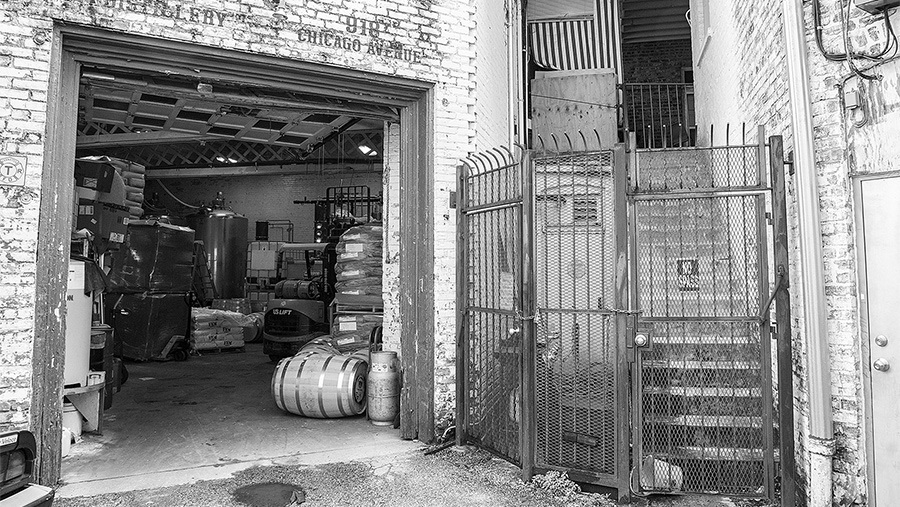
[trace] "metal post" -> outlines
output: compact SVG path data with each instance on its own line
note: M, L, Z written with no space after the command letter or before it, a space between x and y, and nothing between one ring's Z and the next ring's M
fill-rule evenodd
M630 415L628 409L629 385L628 381L629 363L627 355L627 345L633 338L628 335L630 314L620 313L615 314L615 328L617 377L617 405L623 408L617 411L617 459L616 470L618 494L618 501L622 503L630 501L629 461L630 425ZM628 242L628 211L626 198L627 186L626 182L628 169L626 152L624 144L617 144L613 150L614 164L613 181L614 189L615 251L615 308L621 309L629 306L628 296L629 292L628 287L629 279L626 265Z
M536 354L534 321L535 311L534 241L533 225L534 221L534 176L531 151L525 151L520 166L522 173L522 209L520 226L522 250L522 299L522 354L521 421L521 450L523 477L525 481L530 480L534 473L536 436L535 431L535 366Z
M775 297L777 365L781 469L781 507L794 507L796 502L794 427L791 316L789 285L788 235L783 150L783 140L781 136L771 136L769 140L769 153L773 198L774 258L776 275L782 284Z
M468 360L466 343L468 338L466 312L467 314L468 274L468 242L467 217L465 210L467 203L467 193L466 189L468 166L464 163L457 166L458 183L457 189L457 309L456 378L456 444L461 446L466 444L468 436L467 431L467 370Z

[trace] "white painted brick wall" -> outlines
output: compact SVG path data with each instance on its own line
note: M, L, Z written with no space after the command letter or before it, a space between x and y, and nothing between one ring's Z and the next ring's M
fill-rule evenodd
M50 21L26 16L0 9L0 23L4 28L0 41L0 127L0 157L12 156L26 159L26 184L20 187L0 186L0 249L3 253L0 263L0 353L0 431L28 427L30 414L35 290L34 284L40 185L43 159L41 145L45 129L46 107L46 87L49 77L50 45L47 38Z
M0 155L28 155L28 180L26 188L0 191L0 227L5 256L0 261L0 298L5 309L0 316L0 429L27 426L31 383L30 353L34 337L33 320L35 288L33 280L42 162L48 84L52 20L198 44L412 78L434 83L435 221L436 242L435 325L438 420L446 420L455 383L453 366L455 277L446 273L453 273L455 248L454 217L447 218L449 190L455 188L455 168L457 160L473 150L477 126L474 88L477 33L474 4L464 0L428 2L397 0L286 0L267 2L260 0L164 0L154 3L131 0L10 0L0 5L0 23L5 28L0 36ZM398 25L379 34L384 43L399 43L420 55L413 61L328 47L300 41L301 30L328 30L346 37L348 16L355 13L358 21L374 22L386 18ZM385 268L389 330L396 337L397 219L389 214ZM397 158L385 171L390 207L398 204ZM29 238L24 240L7 239L18 229ZM374 39L356 34L367 48ZM392 129L393 146L398 146L396 127ZM20 205L18 195L32 196Z
M848 88L858 87L865 98L884 105L874 113L868 125L858 128L852 126L853 119L843 114L837 85L849 71L845 64L827 61L817 48L813 37L812 14L808 4L805 11L815 137L828 317L828 335L831 350L832 400L837 451L834 461L834 505L864 505L866 501L866 458L863 440L865 415L862 395L861 370L866 367L861 358L853 195L849 175L853 172L874 172L900 169L900 151L895 140L900 136L900 114L882 114L900 105L900 64L894 63L879 68L883 81L870 83L849 80ZM787 152L791 149L790 106L787 90L781 1L769 0L750 2L733 0L714 4L721 14L714 17L712 45L720 33L735 33L735 38L719 48L711 46L696 72L698 117L702 123L715 123L718 129L724 123L766 124L770 134L784 134ZM808 462L805 452L808 426L807 355L808 345L803 334L804 324L797 244L796 194L792 178L788 178L791 255L795 388L798 442L798 466L803 486ZM858 51L880 50L884 42L880 21L853 8L851 20L853 46ZM831 52L843 51L839 9L840 1L822 1L824 45ZM737 87L722 86L722 68L738 76Z

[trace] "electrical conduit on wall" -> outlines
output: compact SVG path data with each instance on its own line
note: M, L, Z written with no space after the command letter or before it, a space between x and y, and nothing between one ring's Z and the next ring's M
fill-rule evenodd
M801 0L783 0L788 85L790 94L796 170L802 293L806 335L808 344L809 432L806 448L809 452L808 503L811 507L830 507L832 503L832 457L834 453L834 437L832 420L830 356L827 329L827 311L824 287L823 251L820 230L819 196L815 156L813 123L811 109L807 48L803 18L803 5Z

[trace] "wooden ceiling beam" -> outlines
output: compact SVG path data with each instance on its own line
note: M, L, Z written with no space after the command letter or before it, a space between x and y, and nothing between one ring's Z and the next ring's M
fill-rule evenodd
M78 136L76 141L78 149L89 149L113 147L135 146L199 141L222 140L221 137L196 134L180 133L168 131L150 131L137 133L117 134L107 134L91 136Z

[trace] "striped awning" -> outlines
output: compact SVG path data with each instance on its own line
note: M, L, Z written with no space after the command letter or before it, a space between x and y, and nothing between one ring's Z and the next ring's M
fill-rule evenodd
M529 47L532 58L537 65L549 70L584 70L602 68L615 69L620 81L622 74L619 11L617 0L598 0L596 4L596 16L571 18L535 20L529 22Z
M536 64L546 69L553 70L582 70L598 68L596 37L596 28L593 17L579 19L549 20L529 22L530 44L531 54Z

